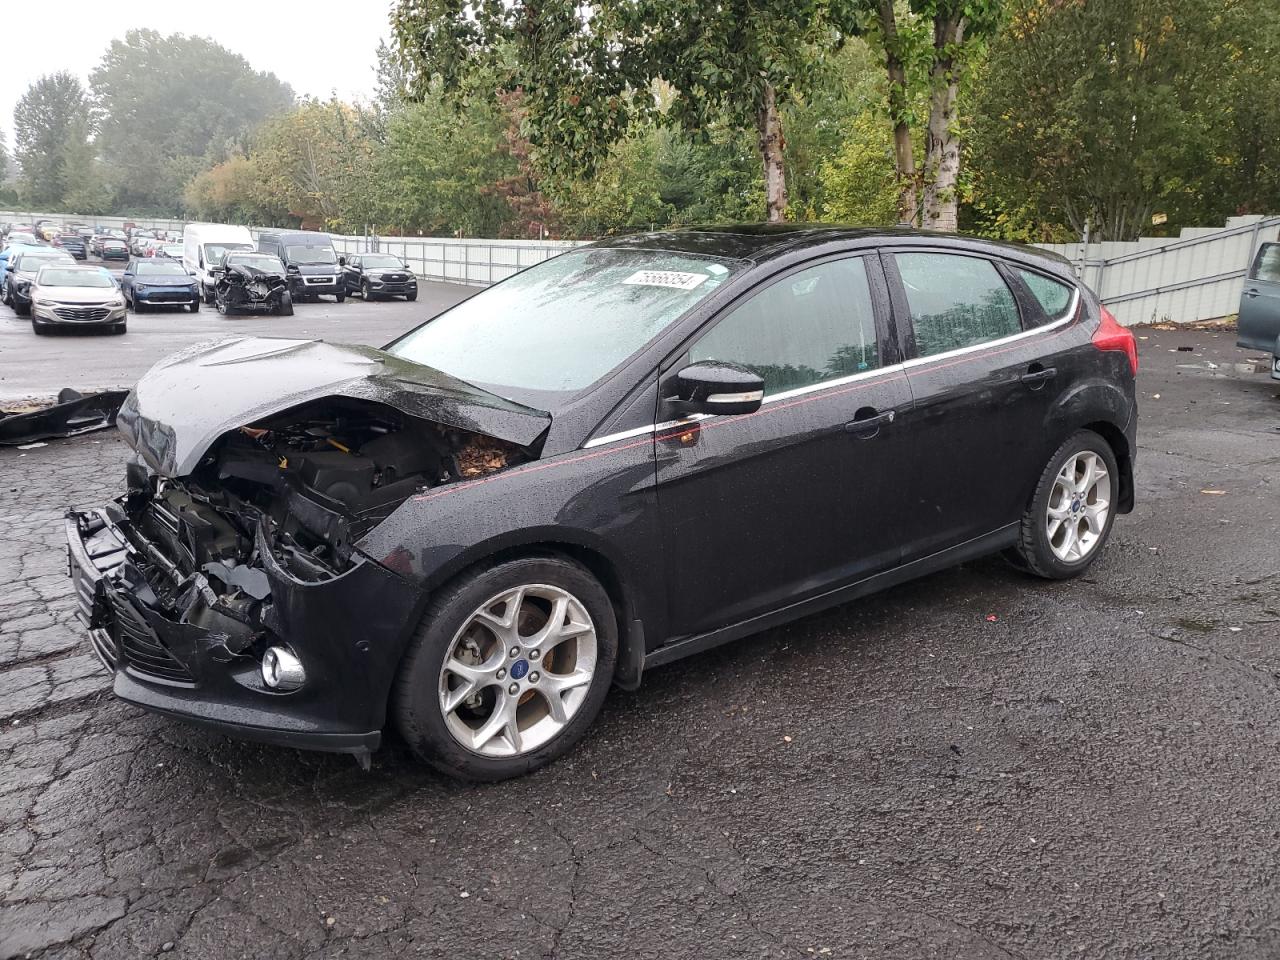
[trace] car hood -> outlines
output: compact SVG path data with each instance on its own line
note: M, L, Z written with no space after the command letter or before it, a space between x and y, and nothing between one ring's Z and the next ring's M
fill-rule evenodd
M113 287L74 287L40 286L33 289L31 295L61 303L80 303L105 304L118 298L118 291Z
M138 286L188 286L195 283L195 278L188 275L149 275L141 274L134 277L134 284Z
M236 338L194 345L157 363L136 385L122 406L117 421L120 431L154 471L173 478L190 474L214 442L225 433L319 398L338 397L381 403L408 415L528 447L538 439L552 421L549 414L502 398L427 366L416 364L372 347L282 338Z

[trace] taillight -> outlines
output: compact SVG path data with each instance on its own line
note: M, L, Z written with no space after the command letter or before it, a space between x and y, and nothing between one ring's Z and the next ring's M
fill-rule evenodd
M1138 358L1136 340L1132 332L1119 324L1115 317L1106 307L1101 306L1101 321L1092 338L1092 343L1097 349L1105 351L1123 351L1127 355L1132 372L1135 377L1138 371Z

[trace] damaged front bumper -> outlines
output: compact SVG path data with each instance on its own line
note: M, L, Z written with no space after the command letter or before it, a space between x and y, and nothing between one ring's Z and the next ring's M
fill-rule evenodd
M277 562L259 532L259 565L240 568L239 587L217 593L208 575L198 571L183 576L133 522L125 498L101 510L66 514L69 571L94 653L114 676L113 693L128 703L240 737L284 746L352 754L367 767L371 752L379 746L390 685L421 600L419 589L373 561L359 557L346 571L319 582L299 580ZM287 691L269 689L262 676L262 658L270 647L287 647L306 669L301 687Z

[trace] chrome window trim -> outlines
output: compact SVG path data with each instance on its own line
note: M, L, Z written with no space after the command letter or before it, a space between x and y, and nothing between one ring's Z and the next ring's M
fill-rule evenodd
M1078 288L1073 287L1073 298L1065 314L1059 318L1047 324L1003 337L923 357L916 357L904 362L903 367L910 368L949 358L963 355L1043 334L1062 327L1076 318L1080 303L1080 293Z
M1065 314L1050 323L1001 338L925 357L919 357L892 365L795 388L764 397L761 406L845 385L863 379L905 371L910 368L957 356L963 355L1047 333L1065 326L1077 317L1081 301L1080 289L1073 285L1073 298ZM588 449L623 440L636 438L719 416L710 414L696 414L691 416L638 427L589 439L579 449Z

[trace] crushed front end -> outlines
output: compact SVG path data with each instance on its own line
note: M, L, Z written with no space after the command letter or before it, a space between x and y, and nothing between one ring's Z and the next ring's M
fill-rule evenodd
M361 554L354 544L416 492L520 461L521 448L409 416L377 402L329 397L227 432L207 449L189 475L160 475L137 458L128 468L128 493L103 509L67 514L69 569L94 651L114 676L114 694L131 703L240 736L282 745L350 753L365 764L379 744L393 674L426 600L418 584Z

